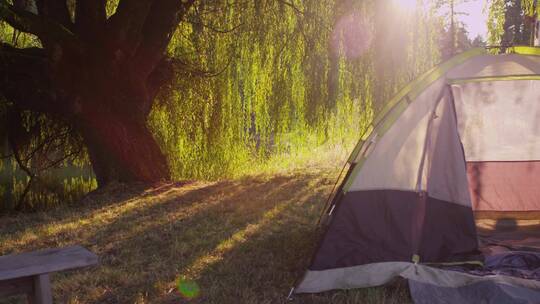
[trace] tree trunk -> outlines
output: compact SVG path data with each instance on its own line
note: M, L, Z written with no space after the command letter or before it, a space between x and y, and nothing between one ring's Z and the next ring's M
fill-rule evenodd
M126 109L126 115L114 115L94 112L85 115L80 127L99 186L103 186L113 181L126 182L139 182L154 183L168 179L170 175L166 159L144 121L137 121L129 116L129 109Z
M174 68L167 58L167 48L179 23L195 2L194 0L171 0L119 1L115 13L108 17L106 13L107 1L72 1L69 8L64 1L36 1L38 11L30 11L13 5L14 1L0 0L0 21L5 21L16 29L37 36L42 47L32 47L21 49L0 42L0 94L11 102L18 112L25 111L44 114L53 119L58 119L74 127L84 140L99 187L114 181L155 183L170 178L166 159L145 123L157 92L173 75Z

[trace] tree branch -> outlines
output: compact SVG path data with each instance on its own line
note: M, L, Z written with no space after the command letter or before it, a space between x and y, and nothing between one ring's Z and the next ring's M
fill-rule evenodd
M297 14L301 14L301 15L305 14L304 11L303 11L299 8L293 3L283 0L275 0L278 2L293 9Z
M195 66L194 65L183 60L179 58L174 58L170 60L175 68L182 71L186 73L190 76L197 77L208 78L217 77L224 73L229 67L233 59L231 57L224 66L217 70L204 70Z
M62 25L70 30L73 30L73 25L67 5L66 0L36 0L39 15L47 17L56 22Z
M168 45L173 34L181 20L194 3L194 0L156 0L153 3L142 29L142 38L134 58L136 64L138 64L142 75L148 75L161 60L165 54Z
M136 0L121 0L114 15L109 18L108 23L112 43L114 43L126 53L133 53L138 44L140 32L151 8L153 1L149 0L144 1Z
M21 209L24 207L25 199L34 183L39 182L51 191L55 191L46 185L48 184L41 178L40 174L50 169L55 168L64 162L78 155L84 150L80 140L73 149L66 153L62 153L57 159L49 159L47 155L53 154L66 144L68 136L73 131L69 129L59 137L55 135L51 135L47 140L48 142L44 145L40 145L25 156L22 155L18 142L12 137L8 135L8 142L12 151L12 156L21 170L26 173L29 179L16 204L16 209ZM47 145L56 140L60 140L63 145L54 147L48 149ZM46 161L42 165L38 154L41 154L41 158L45 157ZM35 166L36 162L39 165Z
M48 67L47 60L43 49L37 48L18 49L5 44L0 44L0 93L8 100L22 109L45 113L57 110L65 111L67 107L63 100L53 92L49 76L50 72Z
M156 67L151 73L148 78L147 83L147 87L149 95L149 100L154 100L154 99L158 93L160 88L165 84L169 82L173 79L174 75L174 67L171 59L164 58ZM151 110L151 106L149 106L147 111Z
M106 20L106 0L77 0L76 4L75 23L75 28L78 33L83 37L93 39L102 34L105 28Z
M3 20L16 29L25 32L33 34L39 37L42 41L59 43L73 47L79 46L78 40L72 32L62 25L44 16L39 16L26 11L21 11L16 9L5 0L0 0L0 20Z
M201 26L207 28L215 33L224 34L230 33L235 31L244 25L244 23L241 23L232 27L228 29L222 29L214 26L210 24L205 24L205 23L192 20L188 20L186 21L194 25Z

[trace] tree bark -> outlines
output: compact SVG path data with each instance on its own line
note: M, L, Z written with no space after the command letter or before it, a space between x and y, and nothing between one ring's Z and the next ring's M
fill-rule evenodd
M99 186L105 185L113 181L122 182L138 182L153 183L168 179L170 176L166 159L160 148L146 124L154 99L153 90L147 78L142 78L137 68L120 60L97 60L92 62L90 58L75 65L70 64L60 69L68 69L72 66L84 67L78 75L71 80L67 79L58 82L72 98L74 102L71 110L73 114L73 123L82 136L88 151L89 155ZM71 71L66 75L74 75Z
M113 181L124 182L139 182L154 183L168 179L170 175L166 159L144 121L137 121L124 115L114 115L106 113L93 112L85 115L79 128L87 148L96 178L99 186L105 185Z

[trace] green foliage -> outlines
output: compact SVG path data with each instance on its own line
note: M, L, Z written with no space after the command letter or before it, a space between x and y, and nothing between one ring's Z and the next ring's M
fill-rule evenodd
M380 1L300 0L221 1L199 0L184 22L180 24L168 48L169 55L174 59L176 76L160 93L147 122L168 159L174 179L216 179L256 172L280 170L316 162L332 167L342 163L362 133L369 128L375 114L394 93L417 75L435 65L441 58L438 42L443 19L435 17L434 8L419 3L419 9L410 12L403 10L391 0ZM40 182L31 187L29 207L52 206L61 202L75 200L78 195L95 188L96 184L89 169L89 161L83 149L80 153L41 173L33 179ZM12 158L0 174L1 184L5 186L4 201L15 202L32 180ZM28 123L44 125L32 138L25 155L46 138L63 130L66 126L29 112ZM22 47L40 45L34 36L22 34L13 40L13 29L0 22L0 40ZM66 138L62 147L55 141L60 154L68 154L80 144L79 138ZM114 14L118 0L109 0L107 4L107 15ZM34 171L41 169L36 161L27 161L27 166ZM74 11L74 1L67 1L70 12ZM55 154L51 150L45 156Z
M502 37L504 33L505 7L505 0L492 0L489 7L488 26L488 45L500 45Z
M523 12L525 16L532 17L534 17L536 12L535 5L536 0L521 0L521 7L523 8Z
M268 162L289 163L291 159L304 159L305 155L321 145L327 146L325 152L334 149L349 150L372 121L376 101L380 104L413 77L433 66L439 59L436 27L439 23L429 9L406 15L387 0L379 12L376 1L357 1L346 7L339 1L294 1L293 8L277 0L235 3L221 2L203 2L189 16L189 22L181 25L174 37L169 49L171 55L181 60L182 65L173 84L162 93L151 115L149 123L167 156L175 178L199 178L212 179L272 167ZM367 39L353 42L367 45L356 57L347 55L358 46L351 45L351 34L365 34ZM344 18L353 18L349 25L360 27L359 32L351 32L351 27L335 28ZM208 71L222 73L208 78ZM343 162L343 156L335 161Z
M90 163L81 139L65 122L55 120L43 114L26 111L20 112L11 111L13 106L8 100L0 96L0 211L13 210L32 210L48 208L58 205L76 201L83 195L96 188L96 182L89 167ZM0 42L19 48L40 47L40 42L34 35L18 32L4 22L0 22ZM8 146L8 136L11 140Z
M533 45L534 20L536 9L536 1L528 0L490 0L489 12L488 29L489 33L488 42L489 45L502 45L503 47L517 45Z

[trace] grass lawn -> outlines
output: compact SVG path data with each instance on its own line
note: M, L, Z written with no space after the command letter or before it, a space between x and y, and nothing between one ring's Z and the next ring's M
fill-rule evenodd
M64 207L41 213L0 216L0 255L18 252L79 244L98 254L101 264L97 267L52 275L54 287L55 303L409 303L410 299L405 285L401 283L393 286L358 290L329 292L324 294L296 296L293 302L287 302L285 298L296 277L304 271L316 244L317 234L314 229L320 211L337 175L335 169L316 169L310 168L286 173L249 176L233 180L214 182L189 182L172 184L153 189L147 189L118 185L90 195L76 206ZM181 295L175 286L179 278L196 282L200 291L192 300ZM3 303L19 303L15 298Z

